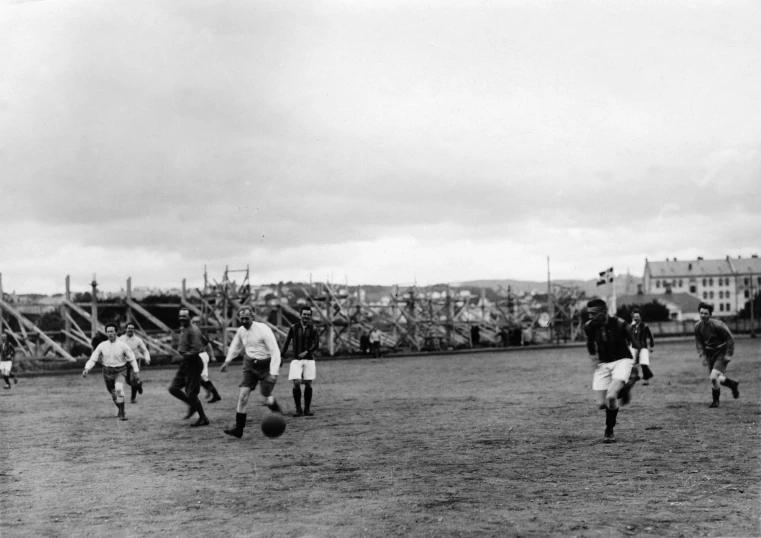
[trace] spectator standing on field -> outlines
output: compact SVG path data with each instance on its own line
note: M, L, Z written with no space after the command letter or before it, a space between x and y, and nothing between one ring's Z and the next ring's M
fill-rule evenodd
M381 338L381 334L379 330L374 326L371 331L369 336L370 348L371 355L375 358L380 358Z

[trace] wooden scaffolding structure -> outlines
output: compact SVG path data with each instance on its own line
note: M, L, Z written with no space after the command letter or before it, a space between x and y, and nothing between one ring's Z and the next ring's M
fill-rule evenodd
M313 309L313 320L321 336L321 354L330 356L355 354L360 350L362 336L376 327L381 333L381 344L386 352L433 351L471 347L472 328L478 327L482 346L508 346L507 331L522 331L524 343L542 333L544 342L575 340L580 336L580 306L583 296L578 290L555 285L544 306L535 304L507 289L500 288L490 301L482 288L479 294L468 294L450 286L394 286L388 295L371 297L362 286L349 287L327 282L291 285L251 286L249 269L232 269L226 267L220 280L210 279L205 268L203 288L189 289L184 278L179 295L159 295L139 300L133 296L132 278L127 278L125 292L119 296L103 297L94 274L87 294L72 295L69 275L65 280L65 293L58 304L46 308L57 313L63 323L59 330L43 330L39 325L39 316L25 315L23 305L15 304L2 291L2 277L0 273L0 330L12 336L21 355L32 358L57 358L72 362L90 355L92 338L104 331L104 322L114 322L121 327L132 321L152 353L161 356L175 356L179 325L177 311L187 307L220 356L224 356L238 324L237 313L244 305L252 308L256 320L270 325L281 345L290 326L300 319L299 309L304 304Z

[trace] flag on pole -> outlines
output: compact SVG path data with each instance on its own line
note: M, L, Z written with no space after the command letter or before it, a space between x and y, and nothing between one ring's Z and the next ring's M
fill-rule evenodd
M614 276L613 267L599 273L599 278L597 281L597 286L605 285L606 283L610 283L614 281Z

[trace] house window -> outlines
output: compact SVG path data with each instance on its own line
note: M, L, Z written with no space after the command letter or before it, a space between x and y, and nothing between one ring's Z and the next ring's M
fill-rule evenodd
M747 278L744 278L744 285L747 286L749 285L749 278L745 277Z
M757 282L758 285L761 286L761 277L758 277Z
M696 293L696 287L695 285L691 285L689 289L690 293Z
M725 279L725 285L728 286L730 285L730 281L728 277L726 278Z
M681 287L683 286L683 281L681 278L678 283L678 286Z
M712 291L710 291L709 294L710 299L713 299L714 297L714 292Z
M704 291L703 294L703 299L708 299L708 293Z
M726 306L726 310L727 312L731 311L731 307L730 303L727 303Z
M656 288L660 288L660 280L656 280L655 284L656 286Z
M723 291L719 291L718 293L718 297L721 299L725 298L724 297L724 295Z
M744 292L744 296L745 298L749 298L750 296L749 290L746 289Z
M707 282L705 278L702 279L702 284L704 287L707 286Z
M711 278L709 278L709 286L713 286L713 279Z
M720 310L721 311L723 312L724 310L724 304L722 303L719 304Z

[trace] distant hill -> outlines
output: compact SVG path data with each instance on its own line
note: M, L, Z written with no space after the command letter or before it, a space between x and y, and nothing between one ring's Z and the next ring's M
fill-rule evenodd
M509 286L514 293L536 292L547 293L547 281L527 281L508 279L500 280L476 280L454 283L453 286L462 287L470 287L489 288L497 290L501 287L505 289ZM605 294L603 286L598 287L596 279L588 280L552 280L553 284L569 287L576 287L584 291L587 296L593 296ZM617 295L636 294L638 285L642 283L642 278L628 275L615 276L614 286Z

